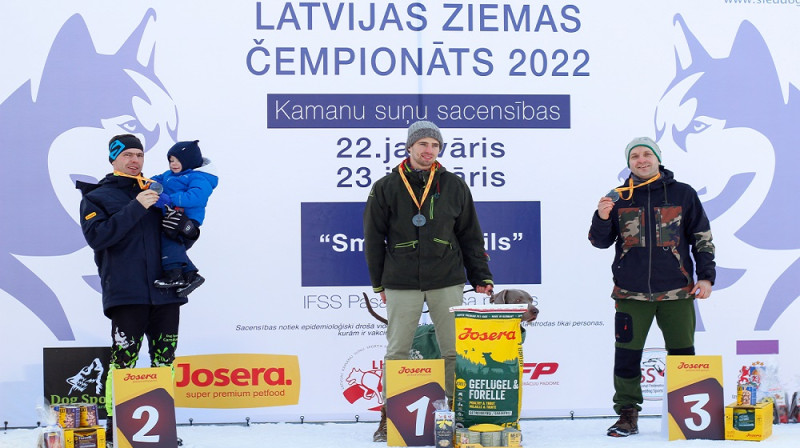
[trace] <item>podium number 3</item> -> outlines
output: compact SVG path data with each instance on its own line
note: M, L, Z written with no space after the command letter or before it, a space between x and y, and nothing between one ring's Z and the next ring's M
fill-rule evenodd
M684 421L688 429L698 432L707 429L711 422L711 415L703 407L710 402L710 396L706 393L702 393L700 394L693 394L684 396L683 399L684 403L691 403L690 412L695 415L699 416L700 420L699 424L694 424L694 418L686 418Z
M424 434L424 430L426 413L430 399L428 396L424 396L412 403L405 407L411 413L417 412L416 413L415 436L421 436Z
M132 438L133 442L152 443L158 443L160 439L159 434L151 435L146 434L155 427L158 422L159 416L158 410L154 407L150 406L141 406L135 410L132 416L135 419L139 420L143 418L143 414L147 413L147 419L141 429L134 434Z

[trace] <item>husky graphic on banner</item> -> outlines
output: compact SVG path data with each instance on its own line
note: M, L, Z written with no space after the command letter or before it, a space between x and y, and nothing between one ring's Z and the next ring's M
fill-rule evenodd
M37 276L19 257L54 257L72 253L87 246L76 219L80 194L73 188L76 180L97 181L83 172L110 172L104 148L112 135L132 132L142 138L147 149L172 145L177 137L177 113L172 99L154 72L154 44L147 41L148 30L155 21L155 11L149 10L135 30L115 54L98 54L81 15L73 15L61 28L50 49L38 85L29 80L0 103L0 151L4 165L4 185L14 187L0 189L0 284L0 288L20 302L42 321L58 340L75 340L73 330L59 299L43 278ZM95 289L100 290L97 276L88 276L84 279Z
M713 59L688 28L679 14L673 21L682 37L675 47L677 73L660 100L654 117L658 143L667 155L667 163L680 165L676 172L698 190L716 237L724 239L724 245L743 255L727 259L717 266L717 290L728 287L740 281L748 269L753 267L757 256L776 264L781 273L776 280L767 279L763 303L754 308L759 310L754 327L756 331L768 331L800 294L800 258L780 265L773 255L800 248L800 234L797 230L797 215L794 196L800 185L796 172L800 155L797 146L799 135L796 124L800 119L798 88L789 84L785 101L774 61L764 39L756 28L747 20L740 24L728 56ZM702 321L698 320L698 329L703 329Z
M72 394L76 391L85 392L90 385L93 384L96 395L101 395L103 392L103 384L102 380L105 370L99 358L95 358L90 364L81 368L79 372L75 375L66 379L66 381L71 387L68 394Z

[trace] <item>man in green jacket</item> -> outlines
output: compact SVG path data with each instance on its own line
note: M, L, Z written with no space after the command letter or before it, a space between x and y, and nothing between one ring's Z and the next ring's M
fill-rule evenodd
M460 177L447 171L436 160L442 145L441 131L433 122L417 121L408 128L407 149L409 156L387 175L374 184L367 201L364 214L364 248L372 286L387 306L388 319L386 360L408 359L423 307L426 302L436 331L436 336L445 364L445 391L448 399L452 404L456 353L455 346L455 318L449 307L463 305L463 288L467 280L478 293L492 294L493 283L481 229L469 187ZM381 424L373 436L375 441L386 441L385 408L382 408Z

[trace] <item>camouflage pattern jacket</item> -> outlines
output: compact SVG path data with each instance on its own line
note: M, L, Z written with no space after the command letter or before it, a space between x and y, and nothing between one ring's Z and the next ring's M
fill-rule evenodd
M619 199L615 204L608 220L601 219L595 210L588 238L594 247L605 248L615 245L615 255L612 267L614 286L611 297L615 299L628 299L654 301L694 298L691 292L695 284L693 274L695 262L697 280L715 281L714 247L709 222L696 192L691 186L675 181L672 172L661 166L661 178L651 184L634 189L631 200Z

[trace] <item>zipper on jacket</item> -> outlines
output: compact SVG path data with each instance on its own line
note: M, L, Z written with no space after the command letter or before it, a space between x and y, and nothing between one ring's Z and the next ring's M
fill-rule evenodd
M432 238L434 242L446 245L451 249L453 248L452 243L451 243L447 241L436 238Z
M434 216L434 203L435 195L432 195L431 197L429 211L429 219L431 219L432 220Z
M651 191L649 185L647 191L648 191L647 212L645 215L646 219L650 218L648 223L650 228L653 228L653 240L648 245L646 241L645 242L648 248L648 273L647 277L648 295L649 301L653 301L652 287L651 283L652 271L652 256L653 246L655 242L655 225L654 221L655 217L651 205ZM647 239L650 237L650 232L648 231L643 233Z
M398 243L393 247L398 248L409 248L407 247L415 248L418 243L418 240L412 240L414 241L410 241L401 243Z

